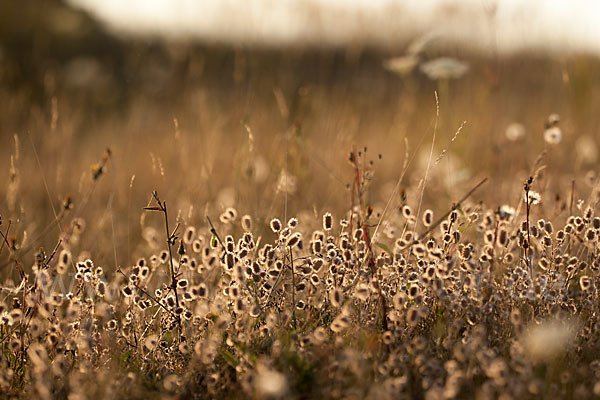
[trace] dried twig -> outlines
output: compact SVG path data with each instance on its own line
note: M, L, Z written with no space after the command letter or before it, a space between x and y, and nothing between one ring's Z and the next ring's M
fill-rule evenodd
M179 308L179 299L177 289L177 282L175 270L173 263L172 249L171 247L175 242L178 225L175 230L171 233L169 227L167 205L166 201L161 201L156 191L153 191L153 197L157 205L158 206L144 207L144 210L153 211L159 211L163 213L165 222L165 231L167 238L167 242L169 257L169 262L171 278L171 282L170 289L174 292L177 308ZM181 319L178 314L176 317L178 322L180 337L182 332Z

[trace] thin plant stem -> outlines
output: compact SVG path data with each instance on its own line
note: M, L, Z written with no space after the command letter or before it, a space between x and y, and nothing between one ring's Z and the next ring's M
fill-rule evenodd
M290 261L290 265L292 276L292 316L293 324L295 331L297 328L297 324L295 308L296 307L295 294L295 280L294 261L292 248L293 247L289 246Z

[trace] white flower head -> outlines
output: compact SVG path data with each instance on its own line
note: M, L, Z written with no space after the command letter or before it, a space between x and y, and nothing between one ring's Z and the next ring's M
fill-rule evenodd
M286 376L281 373L262 364L259 364L255 381L256 391L263 397L278 397L283 395L287 391L288 385Z
M467 73L469 69L469 65L462 61L453 58L445 57L440 57L424 63L420 67L421 70L426 76L432 80L445 79L458 79Z
M500 207L498 211L499 215L501 219L508 219L513 218L516 214L515 208L505 204Z
M406 55L408 56L403 56L391 58L387 60L383 63L384 68L390 71L399 75L406 75L412 72L419 62L419 58L414 55Z
M562 133L561 129L557 126L553 126L548 128L544 131L544 139L546 143L551 144L559 144L562 139Z
M525 127L520 123L515 122L508 125L505 131L505 135L508 140L511 141L517 141L521 139L525 136Z
M541 201L541 196L538 192L532 191L528 191L526 196L524 196L524 200L527 204L527 202L531 205L535 205L540 203Z
M538 325L532 324L529 326L525 335L523 344L529 358L535 361L548 361L562 354L574 341L576 337L576 325L567 321L553 320L549 321L545 321Z

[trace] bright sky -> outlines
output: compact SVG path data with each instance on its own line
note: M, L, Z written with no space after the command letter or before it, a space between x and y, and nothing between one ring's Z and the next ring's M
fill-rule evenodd
M558 53L586 51L600 55L600 1L590 0L300 0L69 0L73 5L88 11L116 32L132 35L152 35L236 44L279 46L300 43L319 45L344 45L356 42L387 47L424 34L434 34L454 42L482 49L490 49L494 43L500 53L534 49Z

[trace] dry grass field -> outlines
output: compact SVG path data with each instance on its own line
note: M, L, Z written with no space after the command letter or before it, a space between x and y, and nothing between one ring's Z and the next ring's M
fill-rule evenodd
M10 398L328 398L453 399L594 398L600 396L600 316L600 222L597 174L600 94L600 64L594 57L529 55L485 57L443 47L425 55L422 63L447 55L468 63L468 71L459 78L429 78L420 67L404 75L389 70L391 53L350 50L251 50L135 42L115 44L76 58L53 52L47 43L21 54L5 46L0 69L0 392Z

